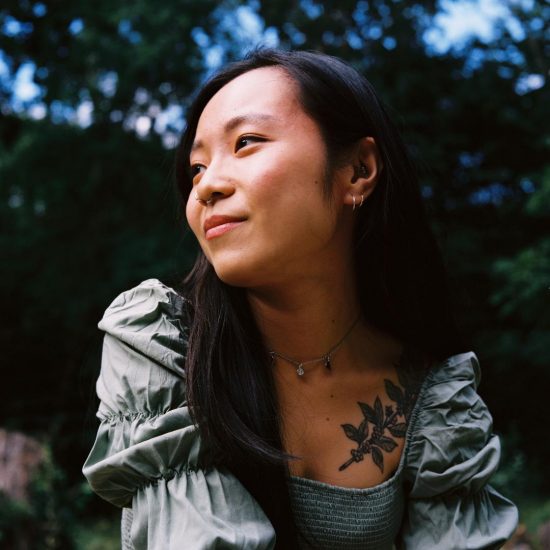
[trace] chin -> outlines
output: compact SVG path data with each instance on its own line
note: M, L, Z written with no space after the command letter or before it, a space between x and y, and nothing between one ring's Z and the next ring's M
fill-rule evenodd
M246 287L250 285L251 281L251 270L241 258L217 258L208 258L213 267L216 274L221 281L231 286L242 287Z
M219 258L211 262L218 278L228 285L236 287L249 288L260 287L268 283L269 275L259 268L259 266L245 260L241 256L238 258L227 258L223 259Z
M241 270L229 269L214 269L219 279L226 284L231 286L244 288L252 286L252 280L249 273L243 272Z

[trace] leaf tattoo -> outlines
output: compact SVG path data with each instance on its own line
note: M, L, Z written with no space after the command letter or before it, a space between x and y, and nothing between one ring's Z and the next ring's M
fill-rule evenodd
M400 387L388 379L384 380L385 389L388 396L395 404L384 407L378 395L373 406L363 402L357 402L364 417L358 427L348 424L341 424L346 436L357 444L357 448L350 450L351 457L339 467L339 471L343 471L355 462L363 461L365 456L370 454L373 461L383 474L384 470L384 452L391 453L398 445L393 438L405 438L410 417L418 396L423 377L423 372L410 368L404 369L398 366L397 370Z

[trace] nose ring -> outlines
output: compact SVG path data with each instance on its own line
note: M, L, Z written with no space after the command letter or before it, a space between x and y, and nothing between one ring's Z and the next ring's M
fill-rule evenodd
M206 200L199 198L198 192L195 192L195 200L202 204L208 205L211 204L213 200L211 196L210 199Z

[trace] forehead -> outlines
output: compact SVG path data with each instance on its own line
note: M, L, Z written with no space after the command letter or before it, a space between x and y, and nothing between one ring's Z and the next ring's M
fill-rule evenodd
M298 111L302 111L298 98L298 87L283 69L272 67L266 67L253 70L236 77L217 92L206 105L199 119L196 133L197 139L204 133L221 129L230 120L251 114L258 115L270 115L279 120L295 117Z

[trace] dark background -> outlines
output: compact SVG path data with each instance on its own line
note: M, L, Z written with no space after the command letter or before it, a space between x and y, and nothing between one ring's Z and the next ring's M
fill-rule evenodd
M48 458L33 483L28 503L17 503L0 495L0 547L22 530L32 533L34 548L116 548L116 512L89 492L80 471L96 431L94 383L99 370L101 335L95 325L116 294L154 276L170 284L182 278L192 261L194 248L172 188L173 147L182 128L190 96L211 70L259 43L323 51L349 60L371 80L394 114L416 159L426 204L450 272L459 320L481 361L483 376L480 392L494 415L494 430L503 437L503 463L494 485L519 503L522 520L532 534L550 515L550 446L547 442L550 377L550 183L549 2L520 0L500 3L503 16L492 19L490 33L449 42L449 36L436 30L449 9L468 2L401 1L385 0L324 2L281 0L266 2L171 0L146 2L63 0L48 2L3 0L0 10L0 273L2 373L0 399L0 427L38 438ZM25 97L15 76L33 67L36 97Z

